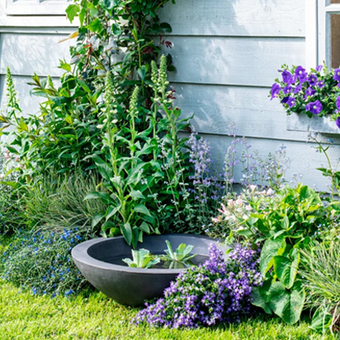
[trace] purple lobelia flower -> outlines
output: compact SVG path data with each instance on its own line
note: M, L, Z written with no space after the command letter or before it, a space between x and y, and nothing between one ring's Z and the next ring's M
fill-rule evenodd
M259 259L259 252L237 245L229 253L225 260L222 252L213 243L209 249L209 259L203 264L198 267L192 267L180 274L175 281L170 283L170 287L165 290L164 297L151 304L147 304L145 309L139 312L132 322L136 324L147 323L157 327L184 328L195 328L201 326L209 326L224 322L239 322L242 315L248 315L253 312L251 292L253 286L258 286L262 284L261 274L258 269Z
M281 87L276 83L275 82L272 86L271 91L271 100L275 97L277 97L281 89Z
M340 68L338 68L334 70L334 74L333 79L337 81L340 81Z
M316 102L311 102L308 104L306 106L305 110L317 115L318 114L322 111L322 105L319 100L314 101Z

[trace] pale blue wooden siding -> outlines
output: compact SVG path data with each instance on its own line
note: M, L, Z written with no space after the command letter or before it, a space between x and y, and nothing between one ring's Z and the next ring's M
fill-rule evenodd
M211 142L215 159L222 163L227 149L231 141L228 126L232 121L236 124L239 136L245 136L252 145L251 150L258 149L263 156L275 152L283 142L287 147L287 154L290 159L290 164L287 174L287 179L291 179L293 173L302 174L301 180L310 185L314 184L321 190L326 189L328 181L315 169L326 161L307 142L307 133L299 131L287 131L286 114L278 100L269 101L268 95L275 78L280 77L278 70L282 64L295 65L304 65L306 61L305 22L305 0L215 0L211 1L201 0L177 0L175 5L167 4L162 11L162 20L171 24L173 31L165 38L173 43L173 48L163 50L172 55L177 71L169 76L177 93L177 105L181 107L185 116L195 114L193 126ZM340 154L337 146L330 150L330 156L335 164ZM337 145L340 139L331 136ZM240 178L241 174L239 167L236 178ZM329 136L322 136L326 141Z

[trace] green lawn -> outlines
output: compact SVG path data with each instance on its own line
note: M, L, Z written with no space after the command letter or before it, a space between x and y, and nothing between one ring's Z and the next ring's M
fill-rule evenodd
M294 326L289 326L276 319L263 320L264 318L251 319L238 325L229 325L212 329L178 330L158 329L146 326L135 326L130 324L130 320L136 314L137 309L124 307L109 299L100 293L93 293L89 297L79 296L68 299L64 297L51 298L47 296L35 296L28 292L23 292L9 284L0 281L0 340L15 339L89 339L93 340L124 339L148 339L152 340L163 339L183 339L187 340L206 339L241 340L252 339L297 339L331 339L317 335L309 330L306 321Z

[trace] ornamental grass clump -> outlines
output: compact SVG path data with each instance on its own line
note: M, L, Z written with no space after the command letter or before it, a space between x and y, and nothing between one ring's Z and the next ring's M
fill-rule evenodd
M17 233L16 237L2 256L2 279L9 281L22 288L30 289L33 294L49 294L53 296L60 295L68 296L79 291L88 285L76 267L71 257L71 249L77 244L86 240L86 236L84 233L80 234L78 230L65 229L61 231L26 232L22 231Z
M310 117L316 115L320 117L331 115L331 118L335 120L336 125L340 128L340 68L328 70L326 66L319 65L316 69L312 69L309 73L301 66L294 66L290 69L287 65L283 65L281 70L282 78L281 80L277 78L272 86L270 93L271 99L275 98L279 98L283 106L287 111L288 114L295 113L302 114L306 114Z
M165 290L164 297L159 299L154 304L146 304L146 308L140 311L132 321L136 324L145 323L158 327L181 328L192 328L212 326L224 322L240 322L242 316L253 314L253 308L251 304L252 299L251 295L253 286L260 286L262 282L261 275L258 269L258 252L238 245L229 252L227 259L224 259L222 251L213 244L209 247L209 260L197 267L192 267L181 273L175 281L171 282L170 287Z

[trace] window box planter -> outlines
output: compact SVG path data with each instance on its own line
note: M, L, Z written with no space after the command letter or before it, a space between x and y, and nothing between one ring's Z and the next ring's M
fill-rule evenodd
M314 116L311 118L304 114L299 114L293 113L287 116L287 131L296 131L317 132L327 134L340 134L340 130L335 123L336 122L329 117L322 117Z
M141 306L147 300L162 296L164 289L185 269L153 269L131 268L127 266L115 264L117 259L131 258L131 248L126 243L122 236L113 238L101 238L89 240L78 245L72 249L72 257L80 271L92 285L105 294L122 304L132 306ZM219 243L217 241L205 236L200 235L178 234L173 234L169 235L152 235L144 237L143 243L139 244L137 249L143 248L147 249L154 254L162 254L166 248L165 240L169 240L174 250L182 243L194 246L193 251L195 254L208 257L209 254L208 249L210 243Z

